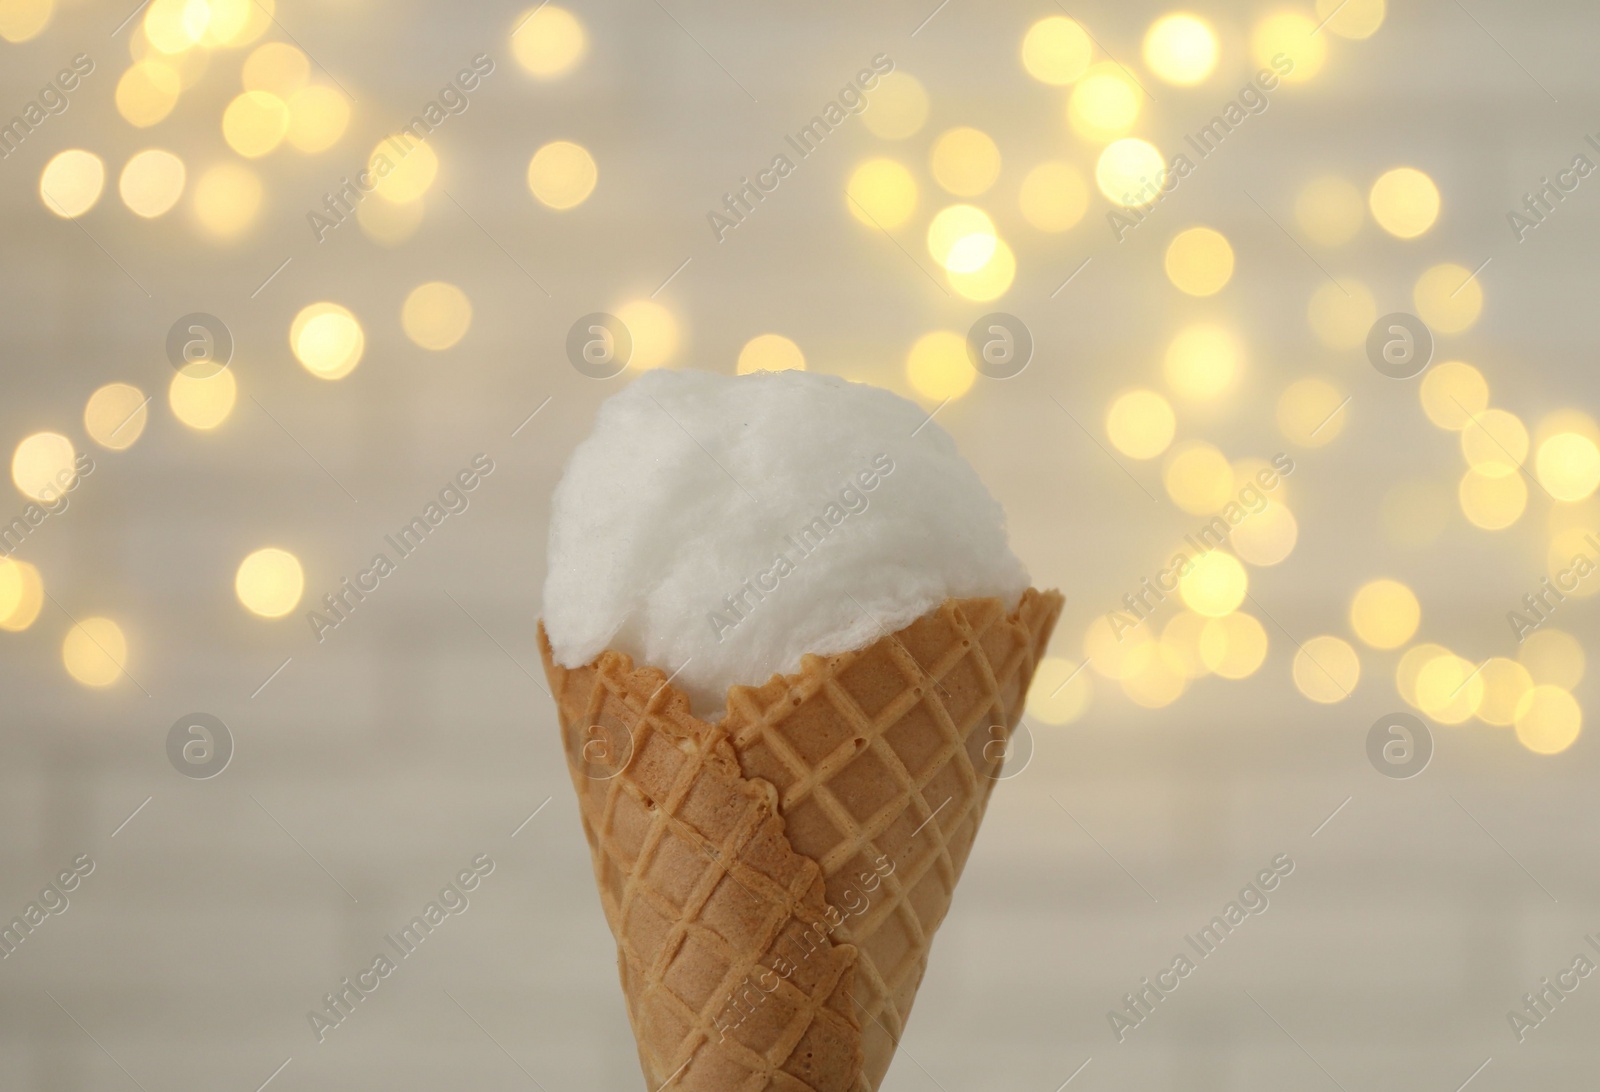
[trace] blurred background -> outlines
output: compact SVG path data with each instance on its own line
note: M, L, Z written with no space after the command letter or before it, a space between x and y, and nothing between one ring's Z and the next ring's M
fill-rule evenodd
M1 448L11 453L0 528L0 1088L33 1090L637 1088L641 1079L535 645L549 491L600 403L645 367L812 368L900 391L946 427L1008 510L1015 552L1068 603L886 1089L1588 1089L1600 988L1569 969L1600 956L1596 747L1583 730L1600 545L1592 271L1600 221L1598 11L1581 3L1317 1L1279 5L828 4L795 14L678 0L466 6L284 0L0 1ZM1282 856L1294 868L1218 950L1202 959L1187 941ZM477 862L478 884L416 952L400 959L387 941ZM332 1029L309 1019L383 951L398 965ZM629 331L627 360L567 349L598 313ZM1198 966L1145 1015L1125 1002L1183 952ZM420 516L431 533L405 551L387 540Z

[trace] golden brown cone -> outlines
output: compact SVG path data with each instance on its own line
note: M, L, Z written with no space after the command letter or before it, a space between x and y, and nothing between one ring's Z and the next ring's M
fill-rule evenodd
M1060 593L1029 590L1011 613L999 599L950 600L909 626L853 653L805 658L799 673L728 691L726 716L716 725L700 720L662 672L610 650L578 670L556 666L541 625L540 641L605 911L619 948L619 968L649 1092L667 1083L684 1092L875 1092L887 1070L995 782L1034 671L1062 606Z

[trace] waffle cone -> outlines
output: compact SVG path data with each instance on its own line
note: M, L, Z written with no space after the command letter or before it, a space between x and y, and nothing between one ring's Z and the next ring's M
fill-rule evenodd
M697 1092L875 1092L889 1066L923 976L934 933L945 917L1062 599L1030 588L1011 612L999 598L948 600L930 614L856 652L805 659L797 675L777 675L760 687L730 687L725 716L716 724L700 720L663 672L610 650L577 670L556 665L541 625L540 641L604 909L619 950L619 969L647 1086Z

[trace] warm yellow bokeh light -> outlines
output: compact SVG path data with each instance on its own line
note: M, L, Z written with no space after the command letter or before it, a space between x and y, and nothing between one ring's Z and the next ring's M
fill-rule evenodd
M1123 620L1114 624L1108 615L1097 616L1086 628L1083 646L1085 657L1096 672L1107 678L1123 679L1137 672L1154 652L1156 644L1149 625L1145 623L1130 624L1132 615L1118 615Z
M1143 55L1147 66L1163 81L1182 86L1191 86L1205 80L1216 67L1219 49L1218 38L1211 26L1199 16L1186 12L1176 12L1158 18L1148 29L1143 42Z
M1232 555L1221 550L1213 550L1196 559L1188 572L1181 577L1179 585L1180 595L1185 605L1200 615L1212 618L1222 617L1236 610L1243 601L1248 589L1248 576L1242 564Z
M1519 475L1490 475L1475 467L1464 474L1458 486L1458 498L1463 513L1474 526L1487 530L1501 530L1514 524L1522 515L1526 507L1528 492L1524 479Z
M554 4L543 3L520 17L511 40L513 55L524 70L541 80L555 79L572 70L587 53L587 36L582 23L570 11Z
M1234 529L1229 543L1241 559L1255 566L1272 566L1285 560L1293 550L1298 540L1298 523L1292 512L1276 496L1259 512L1251 516Z
M1067 104L1067 119L1073 131L1085 140L1097 143L1110 141L1127 133L1139 118L1144 94L1115 64L1106 64L1098 67L1079 81L1069 96Z
M220 239L231 239L240 236L252 226L261 208L264 188L258 175L240 163L224 162L209 169L200 176L193 189L193 206L196 217L205 230Z
M582 145L560 139L539 147L530 161L527 172L527 183L530 190L541 203L555 210L571 209L585 201L595 188L598 177L597 165L591 154Z
M1523 639L1517 657L1528 671L1535 684L1556 686L1569 690L1574 689L1583 678L1586 658L1582 643L1565 631L1542 627Z
M1136 459L1149 459L1158 456L1169 447L1175 435L1176 419L1171 405L1158 393L1145 389L1136 389L1120 394L1111 405L1106 416L1106 430L1113 446L1122 453Z
M465 336L471 324L473 312L471 304L464 292L453 284L435 281L421 284L409 293L402 306L401 323L406 336L421 348L440 352L453 347Z
M927 119L929 111L929 98L922 84L915 77L896 69L884 75L870 93L869 106L860 116L861 122L871 134L881 139L892 140L905 139L920 131Z
M290 119L289 109L282 99L266 91L247 91L232 99L222 115L222 129L225 140L232 149L247 158L258 158L271 152L282 142L288 131Z
M744 375L762 371L805 370L805 359L802 350L792 339L776 333L765 333L752 338L742 347L737 359L737 374Z
M1558 501L1578 502L1592 495L1600 484L1600 449L1591 438L1570 432L1563 432L1549 437L1539 446L1535 462L1537 478L1543 487Z
M1360 663L1355 650L1349 643L1331 634L1311 637L1301 645L1293 660L1292 675L1295 686L1307 699L1324 704L1338 703L1348 697L1359 681Z
M1140 138L1128 137L1111 142L1101 153L1096 162L1096 183L1102 194L1114 204L1124 207L1137 207L1149 204L1160 194L1166 170L1166 160L1155 146Z
M918 201L918 186L912 174L904 165L890 158L880 157L865 161L853 171L846 185L846 205L854 218L870 227L893 230L904 224L915 212Z
M1209 669L1220 677L1234 680L1246 678L1260 668L1268 649L1268 637L1262 624L1251 615L1236 612L1217 618L1208 619L1200 636L1199 649L1202 660Z
M286 42L272 41L257 47L244 61L241 71L241 83L245 91L265 91L280 99L287 99L306 85L310 74L310 61L300 49Z
M1294 210L1297 224L1312 241L1324 246L1340 246L1350 241L1359 230L1365 215L1365 203L1359 189L1347 180L1336 176L1323 176L1308 182L1297 195Z
M1079 719L1089 706L1093 694L1092 673L1079 665L1058 657L1046 657L1040 660L1028 692L1026 706L1029 716L1042 723L1054 726L1069 724Z
M293 92L286 101L290 121L284 139L299 152L310 154L320 152L334 145L346 130L350 117L350 106L343 94L330 87L313 84Z
M426 202L420 199L404 203L395 203L387 201L366 201L357 206L356 213L357 222L363 234L368 238L385 246L395 247L412 237L420 226L424 217Z
M954 205L943 209L932 218L927 233L927 244L931 257L947 270L967 272L979 269L991 259L999 243L993 222L985 212L972 205Z
M1522 698L1534 685L1531 676L1522 664L1504 657L1493 657L1487 661L1479 673L1483 683L1483 693L1475 714L1484 723L1501 727L1509 726L1514 723L1518 706Z
M28 498L51 503L76 485L78 474L74 464L77 458L73 443L66 437L56 432L39 432L28 436L18 444L14 452L11 468L12 479L17 488Z
M1152 642L1133 669L1121 679L1121 685L1127 696L1137 704L1146 708L1159 709L1171 704L1183 694L1188 682L1178 657L1164 644Z
M211 47L239 47L257 39L271 23L275 6L272 0L263 0L259 4L254 0L207 0L208 17L199 43Z
M652 299L640 299L623 304L614 312L627 328L632 339L632 352L627 366L637 370L647 370L665 365L671 361L680 345L679 322L665 306Z
M1179 507L1192 514L1207 515L1218 511L1233 499L1235 485L1232 466L1219 450L1207 443L1193 442L1181 446L1170 455L1163 470L1163 481L1168 494Z
M965 338L952 330L935 330L920 337L912 346L908 354L905 367L907 379L914 390L925 399L938 402L961 397L972 387L977 375L968 354Z
M50 159L41 173L39 187L40 198L50 211L63 218L77 218L92 209L97 202L103 189L105 178L104 164L97 155L82 149L67 149Z
M392 138L386 138L374 151L369 161L369 166L376 181L375 194L394 203L407 203L421 198L433 184L438 171L438 159L431 147L423 141L410 144L403 156Z
M125 205L137 215L146 218L159 217L171 209L181 197L186 181L186 172L182 159L163 149L147 149L133 155L125 165L119 178L119 193Z
M1383 23L1386 13L1386 0L1316 0L1316 14L1327 30L1346 38L1359 40L1370 37Z
M1423 376L1419 389L1419 396L1424 411L1432 423L1441 428L1458 431L1468 426L1473 418L1481 414L1488 408L1489 390L1486 380L1478 369L1462 361L1449 361L1431 367Z
M1483 294L1480 282L1468 269L1456 263L1441 263L1426 270L1419 278L1413 290L1413 301L1418 315L1436 333L1459 333L1469 328L1477 321L1483 306Z
M100 688L114 683L122 674L127 658L127 642L122 630L114 621L101 617L89 617L70 629L63 643L62 656L65 668L74 679L86 686Z
M1414 592L1404 583L1390 579L1377 579L1362 586L1353 598L1349 613L1351 628L1365 644L1378 649L1394 649L1406 643L1415 633L1420 622L1420 604Z
M965 299L976 301L988 301L998 298L1009 289L1014 280L1016 272L1015 255L1007 243L996 238L991 256L975 270L947 269L947 279L952 288Z
M930 167L935 180L947 191L958 196L975 196L988 190L998 177L1001 166L1000 152L992 138L976 128L959 127L945 131L934 143L930 158Z
M1213 295L1228 283L1234 270L1234 252L1226 237L1212 228L1200 226L1180 231L1170 243L1164 256L1164 267L1169 280L1180 290L1190 295L1203 297Z
M1452 653L1446 653L1428 659L1418 671L1415 684L1417 706L1437 722L1448 725L1461 724L1476 713L1484 696L1485 684L1476 664Z
M162 53L177 54L191 49L198 44L209 20L208 4L201 0L153 0L146 9L142 24L145 36L154 47Z
M175 374L169 386L168 396L169 406L179 421L191 428L206 431L216 428L231 415L237 399L237 382L231 369L217 370L212 364L190 364Z
M1581 708L1569 692L1556 686L1540 685L1528 690L1519 701L1515 719L1515 731L1518 739L1528 750L1545 755L1561 753L1573 744L1580 734L1582 721Z
M310 373L324 379L335 380L348 375L359 363L364 351L365 338L362 325L346 307L322 300L302 308L292 322L289 335L290 347L295 356Z
M1292 442L1307 447L1316 447L1329 443L1341 433L1349 417L1346 394L1330 380L1318 377L1308 377L1291 384L1278 399L1276 418L1281 433Z
M1201 653L1200 644L1205 627L1214 619L1186 610L1174 615L1163 628L1159 639L1162 653L1188 680L1204 677L1212 671Z
M248 611L262 617L277 618L286 615L298 605L304 590L304 573L300 562L294 554L276 547L266 547L257 550L245 557L236 571L235 589L238 600Z
M1529 452L1529 438L1526 427L1515 414L1495 407L1472 415L1460 432L1460 444L1463 455L1471 467L1488 477L1504 477L1516 474Z
M1050 16L1033 24L1025 34L1021 48L1022 65L1029 74L1044 83L1054 86L1065 86L1079 79L1087 69L1093 54L1092 40L1077 22L1064 16Z
M1197 401L1212 401L1227 392L1237 380L1242 369L1242 350L1238 341L1226 327L1211 323L1195 323L1181 329L1169 344L1163 362L1163 375L1172 391L1181 398Z
M102 386L91 395L85 406L84 423L86 431L95 442L111 450L125 450L138 440L147 424L149 399L138 387L118 382Z
M43 582L37 568L28 563L4 557L0 562L0 611L0 629L9 632L21 632L30 627L40 614L44 600Z
M120 78L116 86L114 97L118 113L130 124L139 128L152 126L166 118L178 101L182 86L180 73L173 65L162 60L150 59L132 64Z
M1445 646L1432 643L1422 643L1408 649L1401 657L1395 668L1395 680L1397 692L1405 702L1415 708L1420 708L1417 692L1417 680L1423 668L1435 657L1453 655Z
M1307 319L1314 336L1326 347L1338 350L1356 349L1363 346L1372 325L1378 317L1376 302L1371 292L1362 282L1346 277L1337 284L1324 282L1314 291L1307 308Z
M1317 21L1297 11L1283 10L1266 16L1254 26L1251 36L1251 55L1261 67L1274 67L1276 58L1281 56L1293 66L1285 73L1282 68L1275 68L1285 83L1304 82L1314 77L1326 62L1326 39L1317 32Z
M1411 167L1398 167L1385 172L1373 183L1369 195L1369 205L1375 221L1386 231L1398 238L1411 239L1424 233L1436 222L1440 209L1440 196L1436 185L1425 172Z
M1036 229L1051 233L1069 230L1081 220L1087 209L1090 195L1086 179L1074 165L1063 161L1050 161L1035 167L1024 177L1019 194L1019 204L1024 217Z
M54 7L54 0L0 0L0 39L13 43L20 43L32 39L45 29L51 18Z

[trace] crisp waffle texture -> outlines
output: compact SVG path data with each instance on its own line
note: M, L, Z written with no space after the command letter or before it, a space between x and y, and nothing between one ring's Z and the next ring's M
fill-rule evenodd
M933 935L946 913L984 813L1034 671L1063 603L1059 593L1028 590L1014 612L998 599L948 600L929 615L855 653L805 658L799 673L729 690L726 715L716 724L697 719L663 672L610 650L580 669L559 668L541 628L540 639L607 920L618 943L620 972L649 1092L668 1084L686 1092L875 1092L887 1071L924 972Z

